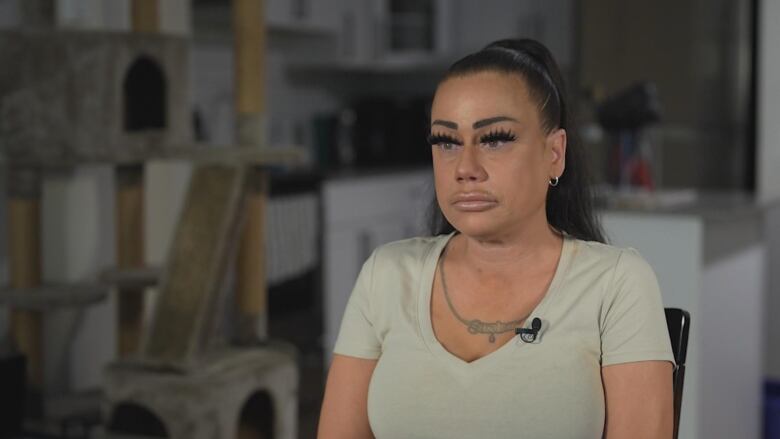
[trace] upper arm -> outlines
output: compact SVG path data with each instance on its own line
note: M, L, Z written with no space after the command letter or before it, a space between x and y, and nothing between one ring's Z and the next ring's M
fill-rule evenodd
M373 273L377 254L376 250L364 264L359 274L343 315L341 325L334 349L333 359L329 370L321 412L318 433L318 438L373 438L368 419L367 406L368 386L379 356L381 355L381 340L375 326L377 315L382 313L381 304L375 301Z
M640 361L602 367L602 378L605 396L606 416L604 439L640 438L667 439L673 436L673 394L672 381L673 365L667 361Z
M374 290L374 270L377 252L375 251L363 265L359 273L343 314L339 331L334 348L334 353L352 357L371 359L377 359L381 352L381 341L376 326L377 321L384 311L381 302L376 299L376 294Z
M614 276L603 305L601 317L602 378L604 387L606 410L605 437L610 439L619 438L671 438L673 434L673 356L657 279L650 265L634 250L627 250L622 252L615 266Z
M649 360L663 360L674 361L659 287L655 274L649 264L635 251L630 249L622 251L614 268L613 278L607 290L600 315L601 335L602 366Z
M367 408L368 386L376 364L377 360L358 358L335 354L328 375L318 429L318 438L322 439L335 438L373 438L373 434L369 426Z

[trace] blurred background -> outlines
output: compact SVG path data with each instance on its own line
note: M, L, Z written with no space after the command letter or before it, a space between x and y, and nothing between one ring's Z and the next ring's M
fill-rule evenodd
M190 425L206 437L314 437L327 366L346 302L362 263L378 244L427 233L427 211L433 196L426 118L437 82L452 62L498 38L535 37L550 48L563 72L580 128L569 136L579 138L591 164L599 208L611 244L636 247L656 270L667 306L689 310L692 322L679 438L780 437L780 324L771 317L780 309L780 81L780 2L775 0L546 0L0 0L0 188L7 196L0 213L0 437L199 437L182 426ZM176 331L178 321L193 323L188 333ZM219 212L198 222L198 210ZM222 383L202 376L234 376ZM253 391L239 390L249 378Z

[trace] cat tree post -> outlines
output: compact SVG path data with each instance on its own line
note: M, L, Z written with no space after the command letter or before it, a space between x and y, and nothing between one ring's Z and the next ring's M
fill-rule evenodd
M14 289L31 289L41 285L41 242L40 219L41 187L40 174L37 170L29 168L25 169L9 167L8 192L8 225L10 286ZM27 358L27 380L33 391L40 391L43 384L43 365L41 312L23 309L14 309L11 314L11 333L16 347Z
M235 96L237 119L237 143L241 146L261 147L264 141L265 93L265 21L263 0L233 0L233 17L235 36ZM265 209L268 193L267 175L260 169L255 169L249 179L249 186L245 201L245 218L237 260L236 289L237 308L240 314L238 339L267 339L267 294L264 253L265 249L264 234Z

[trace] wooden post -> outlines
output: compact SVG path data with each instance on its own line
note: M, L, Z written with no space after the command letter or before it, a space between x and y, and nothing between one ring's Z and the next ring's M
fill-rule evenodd
M40 285L41 278L40 198L41 186L40 175L37 170L9 168L8 191L8 226L10 283L11 288L32 288ZM13 310L11 314L11 334L17 349L27 357L27 371L28 383L34 392L42 390L43 380L42 324L41 313L37 311Z
M132 28L134 32L147 32L154 33L159 31L159 10L157 0L131 0L132 10L131 9Z
M239 339L250 340L267 338L267 295L265 265L265 242L264 238L265 224L265 212L268 188L267 176L262 171L255 171L248 176L249 186L246 193L244 206L245 218L242 228L237 260L236 287L236 300L240 316L238 324Z
M141 268L144 264L144 189L143 182L144 172L143 163L134 165L120 165L115 169L116 187L116 230L117 264L119 269ZM118 292L118 308L117 312L118 326L117 334L118 338L118 351L121 357L138 351L142 331L144 302L144 289L123 289Z
M237 119L237 141L240 145L261 147L264 141L265 34L264 0L233 0L233 20L235 32L235 96ZM245 203L245 220L237 259L236 301L240 315L238 339L263 339L267 337L267 293L265 269L265 253L264 232L265 210L267 198L267 177L262 170L256 169L250 179L250 184Z
M260 146L264 140L265 80L265 69L264 62L266 46L265 41L264 0L233 0L233 21L235 29L235 96L237 119L237 142L241 145L253 145Z

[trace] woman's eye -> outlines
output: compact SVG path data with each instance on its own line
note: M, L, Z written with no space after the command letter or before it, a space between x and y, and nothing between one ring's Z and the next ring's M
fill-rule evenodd
M443 150L448 151L454 149L455 149L456 145L454 143L450 142L441 142L436 144L436 146Z
M451 137L442 135L432 135L428 137L428 141L431 146L436 147L444 151L450 151L456 148L460 145L459 141Z
M504 144L512 142L516 140L516 136L510 132L502 131L492 132L481 137L480 143L492 149L494 148L498 148L504 145Z

